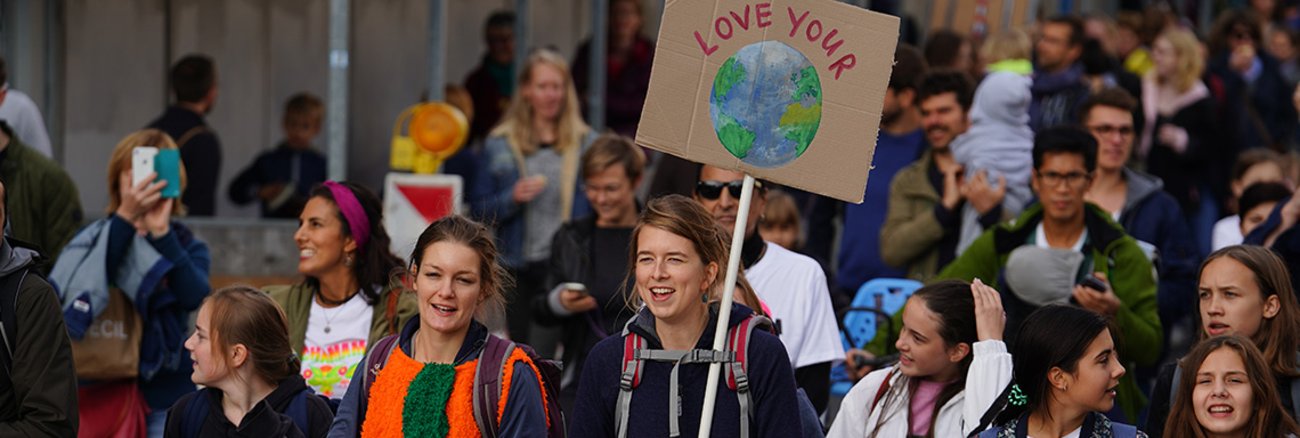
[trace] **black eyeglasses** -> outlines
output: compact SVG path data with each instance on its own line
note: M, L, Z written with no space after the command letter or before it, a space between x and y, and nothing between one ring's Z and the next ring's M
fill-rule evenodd
M730 182L710 181L698 181L694 192L702 198L710 200L714 200L719 198L722 192L725 187L733 199L739 199L741 195L743 184L743 180L735 180ZM760 191L764 188L761 183L756 181L754 187L756 191Z

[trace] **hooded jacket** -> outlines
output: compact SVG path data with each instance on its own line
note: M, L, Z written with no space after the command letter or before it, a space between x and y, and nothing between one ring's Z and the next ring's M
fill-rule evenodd
M194 420L185 418L190 404L197 397L208 397L208 409L202 420L200 436L190 438L265 437L269 438L290 437L322 438L327 435L334 415L327 402L310 391L302 377L294 374L280 381L273 392L257 403L244 417L239 425L234 424L225 416L222 405L223 393L219 390L211 387L185 395L169 410L164 433L166 437L182 437L186 428L185 422ZM306 395L306 410L309 430L300 430L286 413L294 399L301 391L309 391Z
M1084 220L1087 238L1082 251L1091 257L1091 273L1105 273L1121 305L1115 317L1118 327L1117 339L1121 358L1145 366L1151 366L1159 359L1163 343L1163 334L1157 310L1156 284L1151 263L1136 241L1131 237L1101 209L1091 204L1085 204ZM964 254L939 273L938 278L970 281L976 278L996 279L1007 314L1006 334L1016 334L1020 322L1035 309L1018 298L1005 282L1004 269L1012 251L1025 244L1034 233L1044 214L1040 203L1028 207L1014 222L999 225L980 236ZM1129 419L1136 419L1145 399L1130 372L1121 379L1118 402ZM1014 345L1015 338L1005 337L1010 345Z
M1163 191L1163 182L1158 178L1126 167L1123 171L1127 186L1126 199L1118 220L1126 233L1138 241L1140 245L1154 247L1157 255L1154 261L1159 275L1157 298L1160 320L1168 322L1177 321L1190 312L1195 302L1196 275L1199 268L1199 256L1191 238L1191 233L1177 201L1169 194Z
M966 132L954 139L950 147L954 157L964 168L967 180L973 178L978 171L986 171L990 185L996 185L1000 175L1006 178L1006 193L1001 204L1006 213L1013 216L1019 214L1034 196L1030 188L1030 174L1033 167L1032 156L1034 133L1029 126L1029 107L1031 100L1031 80L1026 76L1009 72L989 73L977 88L970 113L971 126ZM963 252L984 230L979 223L979 213L967 202L962 209L962 227L957 253Z
M124 291L141 317L144 328L141 339L140 360L141 388L151 409L166 409L184 394L194 391L195 387L190 379L193 365L183 345L188 329L190 314L198 309L210 290L209 273L211 259L207 245L182 224L173 220L168 233L158 238L138 236L129 222L113 214L86 226L69 244L57 262L50 278L59 289L70 334L78 339L106 304L110 286L116 286ZM74 302L90 302L89 311L84 311Z
M72 238L82 224L83 216L77 186L62 167L21 142L4 122L0 120L0 129L11 136L9 145L0 150L0 179L5 185L6 214L11 228L9 235L35 246L46 258L47 263L57 259L61 250ZM50 266L42 266L42 273L48 273Z
M0 436L31 436L76 437L79 423L76 380L70 343L54 288L35 272L29 272L19 287L16 305L16 324L18 333L10 339L13 355L9 381L0 382ZM24 269L39 269L41 256L34 250L7 237L0 239L0 279L17 274Z
M752 401L750 425L751 437L802 437L798 403L793 375L785 348L776 336L761 330L753 330L749 346L747 368ZM616 435L615 413L620 387L624 342L623 336L611 336L598 343L590 353L580 382L577 403L568 422L570 437L611 437ZM628 424L628 437L664 437L669 435L669 383L674 364L666 362L645 361L640 383L632 394ZM698 431L709 365L705 364L682 364L677 371L680 390L679 423L684 435ZM712 426L712 436L733 437L740 435L740 409L737 395L720 380ZM656 333L654 316L644 307L629 323L626 329L642 336L650 349L663 350L663 345ZM711 305L709 321L694 348L711 349L717 314L716 307ZM753 311L743 305L732 304L729 327L733 327Z

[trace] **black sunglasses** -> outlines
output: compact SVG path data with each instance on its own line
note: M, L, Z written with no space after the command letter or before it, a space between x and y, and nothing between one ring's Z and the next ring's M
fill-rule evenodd
M732 198L739 199L741 195L743 184L743 180L737 180L724 183L719 181L698 181L696 186L695 191L702 199L714 200L719 198L723 188L727 189ZM763 188L762 184L756 181L754 187L756 191L761 191Z

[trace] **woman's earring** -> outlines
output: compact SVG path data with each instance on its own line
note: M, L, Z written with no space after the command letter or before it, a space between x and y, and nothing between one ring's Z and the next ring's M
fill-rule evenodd
M708 293L707 292L703 292L702 294L701 292L701 302L707 304L709 301Z
M353 265L354 260L353 255L350 254L346 254L344 262L345 266L350 267L354 266Z

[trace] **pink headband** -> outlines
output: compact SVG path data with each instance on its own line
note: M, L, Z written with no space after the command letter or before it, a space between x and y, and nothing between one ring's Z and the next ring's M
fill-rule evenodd
M335 202L342 215L348 222L351 234L359 249L365 245L369 239L370 224L369 219L354 193L346 187L334 181L327 181L322 184L331 191Z

